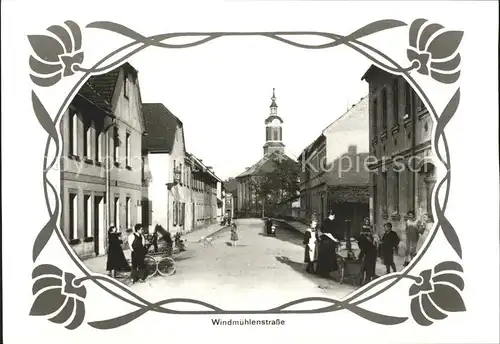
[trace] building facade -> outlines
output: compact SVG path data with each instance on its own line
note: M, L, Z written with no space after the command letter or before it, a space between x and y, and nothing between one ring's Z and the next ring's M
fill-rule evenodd
M191 165L192 197L193 201L192 208L195 216L194 217L193 224L194 228L200 228L217 223L220 219L218 216L218 208L220 204L218 201L218 185L222 185L222 180L215 175L211 168L203 164L203 161L190 153Z
M140 90L136 70L127 63L105 74L91 77L79 92L61 119L60 128L63 140L63 150L61 158L61 196L62 200L61 227L64 234L77 255L83 259L105 254L107 246L107 229L114 224L121 232L131 228L141 217L142 168L141 141L143 130Z
M363 98L327 127L313 143L303 151L300 158L302 162L301 184L301 215L307 222L315 215L320 222L332 211L345 232L349 229L352 236L361 231L363 219L369 215L369 173L366 166L369 156L369 149L368 126L369 117L368 96Z
M146 134L143 140L143 151L146 156L150 173L150 179L148 185L147 202L151 208L151 218L144 222L148 223L150 232L158 224L168 231L177 232L185 232L193 230L192 221L193 215L191 206L192 202L190 182L190 161L185 149L183 123L162 104L158 103L144 103L143 108L144 121L146 128Z
M418 95L402 77L392 75L372 65L362 78L369 84L370 142L370 150L373 160L370 164L371 174L370 210L372 222L380 232L384 222L390 221L402 240L402 249L404 250L405 237L404 222L406 216L409 211L414 211L418 219L422 219L424 214L432 214L431 197L436 180L436 170L431 148L431 138L433 127L433 122L431 116Z

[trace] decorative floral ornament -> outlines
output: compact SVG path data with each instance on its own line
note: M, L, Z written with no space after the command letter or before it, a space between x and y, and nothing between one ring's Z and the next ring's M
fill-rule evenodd
M50 316L49 320L55 323L61 324L71 319L71 322L65 326L68 329L74 329L81 325L84 319L85 313L85 306L83 302L86 296L86 289L83 285L79 286L74 285L75 275L67 273L52 265L45 264L37 266L33 271L32 276L34 280L32 292L36 297L31 309L30 315L35 316Z
M417 72L424 75L429 75L434 79L442 83L449 84L456 82L460 75L460 70L458 70L461 61L460 54L456 52L463 36L463 31L445 31L443 26L434 23L428 24L426 19L417 19L412 24L409 31L409 38L410 48L407 49L407 56L410 62L418 62Z
M84 54L81 50L82 42L82 35L79 27L74 21L65 21L66 27L55 25L46 29L54 34L57 39L48 35L29 35L28 38L32 48L36 56L32 55L29 60L30 67L32 71L40 76L30 74L32 81L39 86L46 87L54 85L61 80L61 78L73 75L77 70L76 66L79 66L83 62Z
M426 326L433 324L433 321L445 319L447 316L446 312L460 312L467 311L460 293L464 288L464 282L458 272L463 272L462 268L457 262L447 261L439 264L433 269L424 270L420 274L421 281L414 284L410 287L409 294L412 298L410 307L413 318L419 325Z

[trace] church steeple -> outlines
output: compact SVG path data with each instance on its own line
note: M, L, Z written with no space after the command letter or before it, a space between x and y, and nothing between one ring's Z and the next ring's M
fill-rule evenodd
M277 107L278 107L276 103L275 88L273 88L273 92L272 99L271 97L272 102L270 106L271 111L271 115L277 115Z
M270 106L270 113L269 117L265 120L266 130L266 142L264 146L264 155L272 153L276 151L284 152L284 145L282 141L282 125L283 121L277 114L277 107L276 101L275 90L273 87L273 93L271 98L272 102Z

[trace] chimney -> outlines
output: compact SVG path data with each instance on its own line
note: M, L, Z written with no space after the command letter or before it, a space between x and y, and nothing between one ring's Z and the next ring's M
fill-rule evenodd
M355 145L350 145L348 148L348 155L351 156L355 156L357 153L357 146Z

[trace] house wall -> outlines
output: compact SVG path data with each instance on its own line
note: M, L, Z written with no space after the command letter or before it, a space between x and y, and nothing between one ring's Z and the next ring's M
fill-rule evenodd
M428 172L416 170L416 166L421 164L424 159L432 163L431 140L433 122L427 110L417 94L411 88L403 78L394 76L380 70L375 70L368 78L370 94L370 152L376 158L371 175L371 207L370 216L379 232L383 231L383 223L389 221L402 240L399 253L403 254L405 249L405 227L404 223L407 212L411 210L415 212L418 219L422 219L424 214L430 212L430 206L429 197L432 192L435 180L435 168ZM383 108L384 90L387 95L387 108ZM384 112L388 115L385 127L382 119Z
M112 128L105 131L112 123L98 108L83 105L76 97L60 121L60 128L63 140L61 163L61 191L62 207L60 225L63 232L75 252L82 259L105 254L107 247L107 230L110 225L115 225L123 232L137 223L141 197L142 180L141 137L143 131L138 87L132 84L128 99L124 98L122 83L118 81L113 98L113 110L122 144L117 150L118 156L113 160L113 149L115 142ZM109 205L106 196L106 169L107 143L110 149L110 180ZM70 152L72 137L71 123L76 124L76 147ZM130 134L129 145L130 154L127 161L125 152L126 132ZM72 121L73 111L76 111L77 121ZM117 79L123 81L123 74Z

